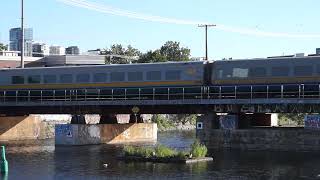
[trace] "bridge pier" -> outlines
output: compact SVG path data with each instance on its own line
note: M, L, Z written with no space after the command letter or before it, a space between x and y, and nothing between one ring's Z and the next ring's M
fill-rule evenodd
M4 116L0 117L0 141L4 142L11 141L20 141L31 140L44 139L53 138L54 136L54 131L50 129L51 125L46 122L43 122L42 118L40 116L36 115L29 115L27 116Z

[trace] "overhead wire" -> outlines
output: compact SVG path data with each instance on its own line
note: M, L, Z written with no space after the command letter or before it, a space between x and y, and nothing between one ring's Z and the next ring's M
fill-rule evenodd
M157 16L139 13L125 10L106 5L98 3L87 1L89 0L55 0L63 3L67 5L84 8L90 10L102 13L108 14L141 20L154 22L174 24L181 25L190 25L209 24L213 24L210 22L206 22L187 20ZM238 27L231 26L220 24L216 24L215 28L222 31L242 34L247 35L251 35L263 37L270 37L293 38L320 38L320 34L301 34L278 32L271 32L254 29Z

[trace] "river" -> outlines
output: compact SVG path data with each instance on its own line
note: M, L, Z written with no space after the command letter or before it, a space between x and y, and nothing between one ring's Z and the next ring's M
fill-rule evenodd
M39 142L25 144L19 143L11 144L7 145L7 159L9 163L9 173L7 179L12 180L19 179L34 180L47 180L55 179L59 180L70 179L78 180L85 179L232 179L236 180L241 179L315 179L320 173L320 153L300 152L301 153L248 151L229 150L221 151L209 151L214 158L213 162L188 165L180 164L175 164L129 163L118 161L116 158L120 151L121 147L110 145L100 145L69 147L55 147L53 139ZM175 132L163 132L158 134L158 141L162 144L179 149L185 149L192 143L195 138L195 132ZM108 164L107 169L102 164Z

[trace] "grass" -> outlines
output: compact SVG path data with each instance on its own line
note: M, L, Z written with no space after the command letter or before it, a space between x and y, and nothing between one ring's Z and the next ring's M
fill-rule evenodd
M191 145L190 152L178 151L174 149L167 147L163 145L159 145L155 147L141 147L129 146L125 146L123 150L125 156L132 156L146 158L151 158L166 159L170 158L181 159L186 159L190 157L195 158L205 157L207 154L207 148L204 144L203 146L198 140Z
M201 142L197 140L191 145L191 149L190 154L192 154L192 158L193 157L197 158L204 157L208 154L207 153L208 150L206 146L200 143Z

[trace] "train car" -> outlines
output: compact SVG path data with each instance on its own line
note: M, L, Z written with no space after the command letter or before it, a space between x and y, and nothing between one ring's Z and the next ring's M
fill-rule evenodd
M48 67L29 68L21 69L0 69L0 90L30 90L34 89L39 90L54 89L101 88L113 88L142 87L160 87L201 86L204 82L204 76L205 62L170 62L166 63L142 64L109 65L93 66L80 66Z
M319 97L320 91L320 56L312 56L308 57L288 57L244 60L238 60L216 61L213 63L212 70L211 85L216 86L211 89L216 98L246 98L244 99L253 98L293 98L308 97L312 98Z
M258 84L285 84L308 83L320 83L320 56L309 57L298 57L276 58L259 59L245 60L237 60L215 61L212 72L212 81L211 81L213 85L242 85L251 84L249 85Z

